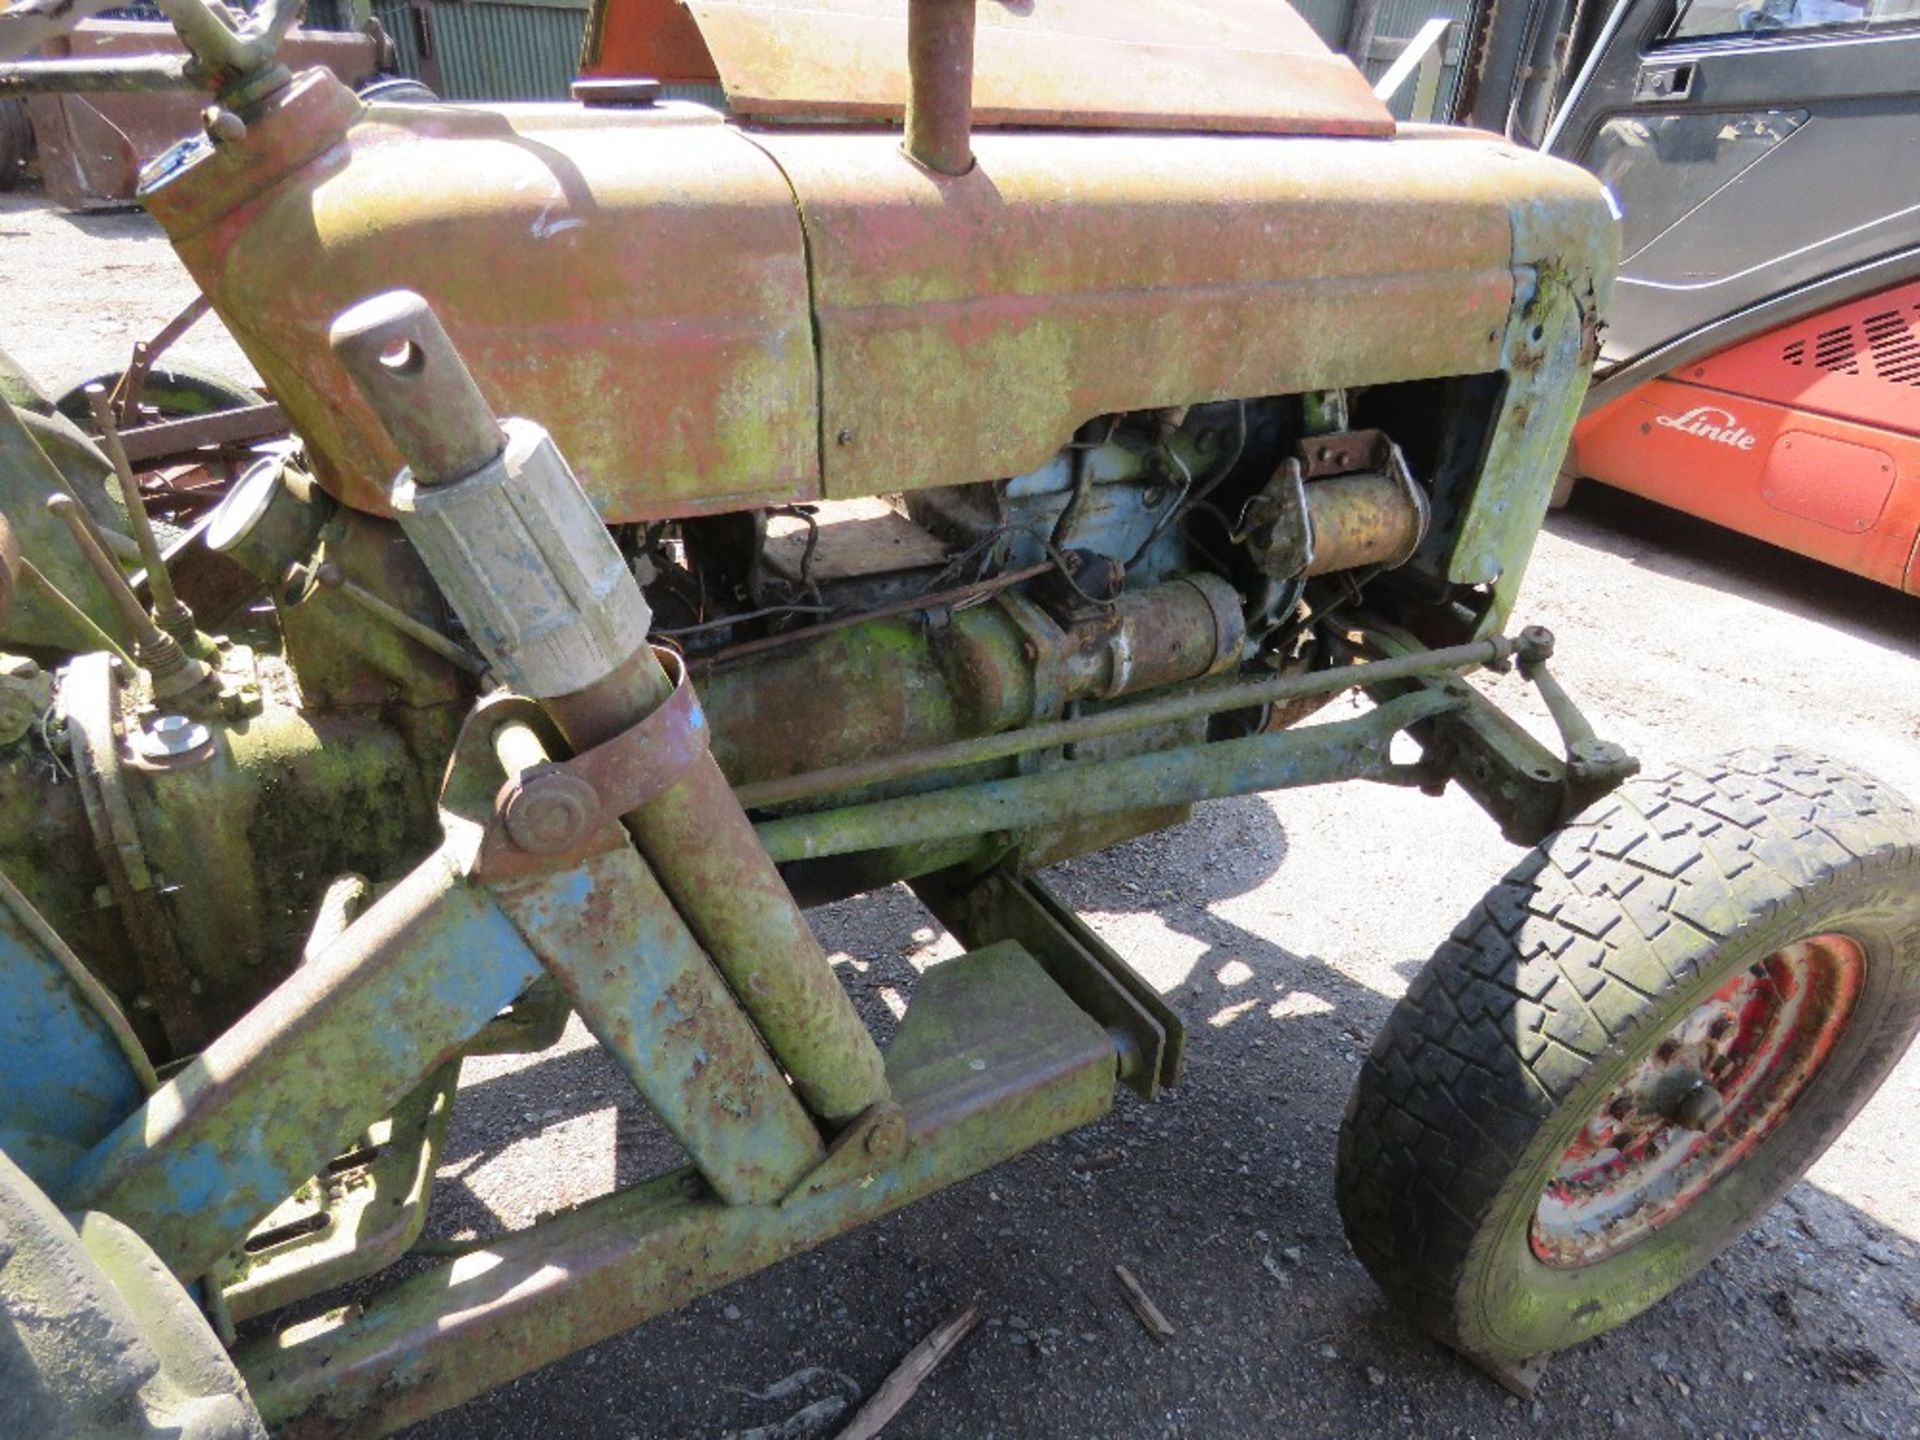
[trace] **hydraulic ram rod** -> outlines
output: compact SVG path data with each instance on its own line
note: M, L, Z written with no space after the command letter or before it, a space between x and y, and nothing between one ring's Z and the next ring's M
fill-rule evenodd
M404 528L496 675L510 688L539 702L577 753L618 739L666 702L674 687L646 638L652 612L602 521L546 432L525 419L497 423L444 330L421 296L402 291L374 297L339 316L332 330L332 347L412 468L396 482L392 502ZM657 794L622 818L644 857L815 1116L833 1125L848 1121L889 1094L881 1055L710 752L704 750Z

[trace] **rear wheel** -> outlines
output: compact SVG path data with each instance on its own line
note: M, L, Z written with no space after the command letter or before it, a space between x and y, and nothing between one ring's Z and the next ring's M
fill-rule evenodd
M1339 1203L1354 1247L1384 1289L1444 1339L1489 1361L1516 1361L1582 1341L1653 1305L1745 1230L1820 1154L1885 1078L1920 1026L1920 812L1874 780L1832 763L1782 750L1636 780L1545 842L1494 888L1423 971L1378 1038L1350 1100L1339 1145Z
M265 1428L225 1350L187 1292L133 1231L102 1213L65 1214L4 1152L0 1154L0 1402L6 1435L83 1440L266 1440Z
M141 408L160 419L189 418L258 404L261 396L241 382L212 369L188 363L162 363L150 369L141 388ZM111 392L121 378L121 371L87 375L56 388L56 410L90 432L93 418L86 390L97 383Z

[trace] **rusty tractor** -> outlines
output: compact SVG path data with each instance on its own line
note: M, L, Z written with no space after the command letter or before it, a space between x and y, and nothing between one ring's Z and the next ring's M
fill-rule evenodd
M205 125L145 169L139 194L264 380L293 441L256 451L210 515L178 527L136 466L159 442L141 418L137 366L77 424L10 367L0 408L0 768L0 1430L16 1435L369 1436L399 1429L1102 1116L1122 1085L1150 1098L1181 1075L1181 1021L1036 875L1046 864L1178 822L1202 799L1345 781L1467 791L1525 853L1417 978L1365 1061L1339 1137L1338 1194L1353 1246L1386 1291L1440 1338L1508 1377L1649 1307L1746 1227L1832 1138L1904 1051L1920 1018L1920 814L1865 775L1791 751L1649 769L1598 736L1551 674L1552 636L1507 625L1593 360L1617 244L1607 196L1583 173L1475 131L1400 125L1285 4L960 0L601 0L575 104L452 106L371 99L274 59L296 5L163 0L188 56L23 63L0 71L0 92L201 86ZM464 1057L544 1049L578 1015L686 1153L684 1167L428 1264L416 1253ZM884 1054L838 983L802 907L904 880L967 950L924 974ZM1468 681L1513 665L1537 687L1563 742L1548 749ZM658 76L721 86L725 109L661 98Z

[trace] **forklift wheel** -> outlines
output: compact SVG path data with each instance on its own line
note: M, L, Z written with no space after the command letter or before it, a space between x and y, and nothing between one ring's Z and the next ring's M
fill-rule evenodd
M1786 750L1753 752L1632 782L1538 846L1487 895L1422 971L1377 1038L1348 1104L1339 1143L1338 1198L1351 1243L1383 1289L1443 1340L1492 1365L1523 1360L1597 1336L1657 1302L1748 1228L1814 1161L1886 1078L1920 1026L1920 811L1877 781L1828 761Z

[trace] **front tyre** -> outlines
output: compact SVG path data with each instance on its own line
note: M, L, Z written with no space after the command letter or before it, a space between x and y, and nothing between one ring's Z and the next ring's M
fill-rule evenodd
M1377 1038L1349 1101L1339 1140L1338 1197L1350 1241L1382 1288L1443 1340L1491 1362L1515 1362L1580 1342L1628 1320L1670 1292L1743 1232L1805 1171L1881 1084L1920 1027L1920 812L1893 791L1842 765L1787 750L1749 753L1633 781L1545 841L1487 895L1422 971Z

